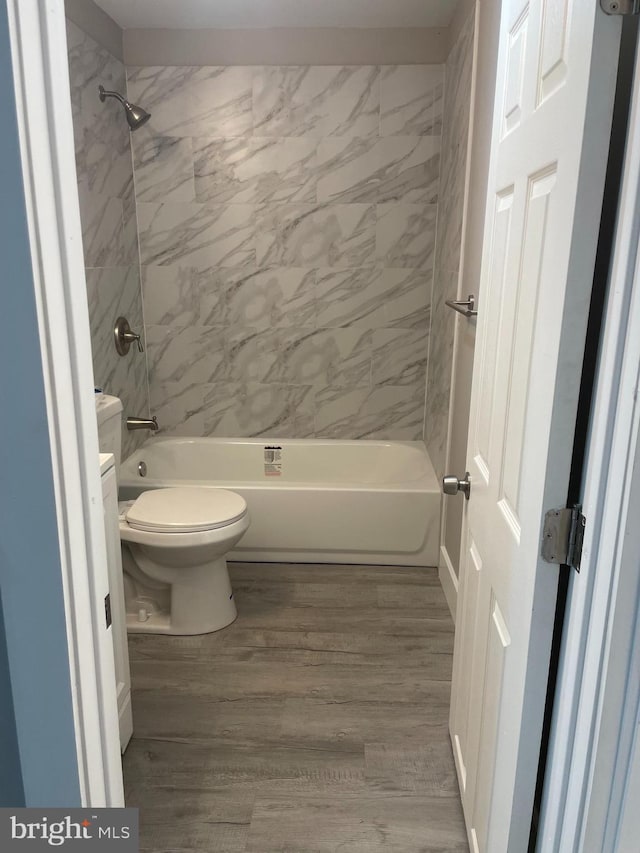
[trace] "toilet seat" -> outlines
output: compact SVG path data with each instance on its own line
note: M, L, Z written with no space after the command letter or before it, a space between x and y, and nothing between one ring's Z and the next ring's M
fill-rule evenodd
M203 487L171 487L171 488L151 490L143 492L124 513L124 518L129 527L135 530L157 533L195 533L225 528L247 516L247 504L241 496L228 490Z

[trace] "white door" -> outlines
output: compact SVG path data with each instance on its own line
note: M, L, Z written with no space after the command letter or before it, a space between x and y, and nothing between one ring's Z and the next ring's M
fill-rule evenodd
M538 762L559 569L539 557L544 512L566 502L580 376L605 173L621 22L602 13L596 0L505 0L502 12L492 144L467 457L471 488L463 529L450 726L471 850L492 853L522 853L527 849Z

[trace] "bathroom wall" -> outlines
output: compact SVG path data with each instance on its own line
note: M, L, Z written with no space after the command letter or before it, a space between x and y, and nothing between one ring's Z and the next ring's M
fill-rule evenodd
M149 364L151 408L166 431L186 435L280 435L306 437L422 439L435 238L438 209L443 66L435 64L398 66L160 66L128 68L128 98L151 111L152 120L133 136L136 191Z
M113 328L116 318L121 314L127 317L134 331L143 331L143 321L137 231L130 133L121 105L112 98L103 103L98 98L98 85L125 93L126 75L123 63L68 19L67 30L71 92L77 169L91 331L94 378L97 386L122 399L125 415L148 415L148 397L145 357L132 348L127 356L121 358L114 348ZM123 431L123 454L129 454L146 437L147 433Z
M445 300L457 299L461 266L463 215L469 132L473 62L475 9L464 4L468 11L453 44L445 66L445 88L443 116L442 158L439 191L439 213L436 245L425 425L425 441L438 478L444 476L445 470L456 314L444 305Z

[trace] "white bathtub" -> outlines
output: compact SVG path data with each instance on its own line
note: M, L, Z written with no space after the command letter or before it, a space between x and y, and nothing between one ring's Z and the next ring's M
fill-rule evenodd
M423 443L377 441L151 438L120 466L120 498L132 499L145 490L180 485L192 485L228 488L244 496L249 508L252 524L230 559L254 561L438 566L441 489ZM140 462L146 465L146 477L139 475Z

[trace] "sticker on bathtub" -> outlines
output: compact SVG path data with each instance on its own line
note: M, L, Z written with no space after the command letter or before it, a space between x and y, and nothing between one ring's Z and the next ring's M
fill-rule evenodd
M281 476L282 472L282 446L264 446L264 476Z

